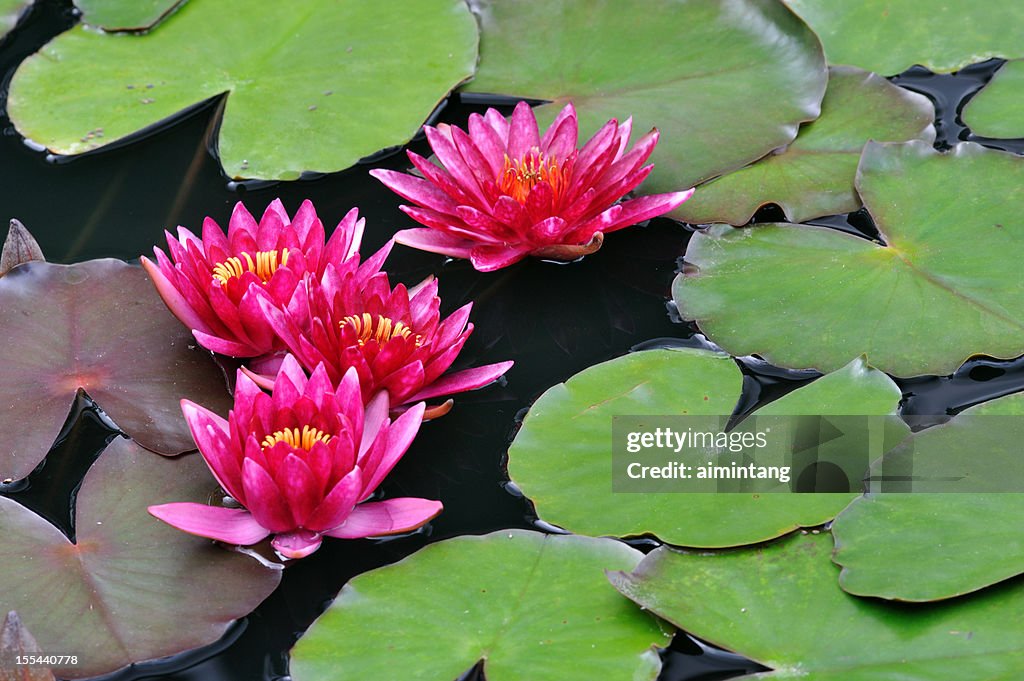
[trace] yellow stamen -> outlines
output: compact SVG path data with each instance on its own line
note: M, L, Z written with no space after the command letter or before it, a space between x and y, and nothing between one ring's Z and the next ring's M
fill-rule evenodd
M361 347L372 338L381 344L400 336L407 339L412 338L417 346L421 345L422 337L418 334L414 334L411 328L401 321L396 322L387 317L373 315L364 312L360 315L352 315L345 317L339 324L340 328L350 324L354 329L358 338L358 343Z
M322 442L326 444L332 436L318 429L303 425L301 432L296 428L279 430L265 437L261 445L264 449L272 447L283 441L293 448L300 448L309 451L316 442Z
M217 264L213 269L213 277L225 286L232 277L240 277L246 272L253 272L264 283L268 282L279 266L286 266L290 250L286 248L281 251L280 263L278 259L278 250L256 252L255 261L249 253L243 252L240 257L234 256L229 258L225 261Z
M556 202L568 182L568 172L565 164L560 165L556 159L546 157L535 146L520 159L512 160L506 153L502 170L497 182L500 192L510 196L520 203L525 203L532 189L541 182L547 182L551 188Z

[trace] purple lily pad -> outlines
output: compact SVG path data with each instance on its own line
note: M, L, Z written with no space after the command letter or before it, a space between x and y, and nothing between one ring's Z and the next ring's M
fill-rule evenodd
M211 542L181 532L150 516L145 509L150 504L177 501L205 502L218 487L199 457L164 458L151 455L133 442L119 437L106 448L85 478L77 498L75 544L51 524L10 499L0 497L0 533L5 538L0 557L0 610L16 610L43 650L78 656L78 665L54 668L60 678L77 678L107 673L131 663L176 653L213 642L222 636L232 621L252 611L280 582L280 571L268 569L250 557L218 548Z
M49 668L38 666L24 666L15 663L18 656L38 654L42 653L35 639L21 621L16 611L11 610L0 625L0 681L54 681L55 677Z
M65 266L34 261L17 267L0 279L0 427L9 448L0 462L0 477L20 478L28 474L43 459L65 421L80 387L129 435L146 448L164 455L176 455L196 447L179 408L180 399L187 398L226 415L231 403L220 371L206 353L197 349L190 333L169 313L141 269L109 258Z

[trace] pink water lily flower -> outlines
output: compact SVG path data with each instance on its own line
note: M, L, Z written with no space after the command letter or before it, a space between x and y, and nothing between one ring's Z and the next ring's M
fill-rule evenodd
M469 259L478 271L490 271L510 265L528 255L569 261L598 250L605 234L666 213L690 198L694 190L640 197L618 202L646 178L654 166L643 166L658 141L657 129L643 136L630 151L625 151L631 131L631 119L620 125L612 118L581 149L577 149L578 121L572 103L565 106L541 138L536 118L527 102L518 103L509 122L495 108L469 117L468 132L446 124L424 128L429 142L443 169L409 150L408 156L423 178L387 170L372 170L371 174L413 205L400 208L423 227L396 233L396 242L431 252Z
M299 282L308 271L320 277L329 262L340 263L356 252L360 246L363 224L355 208L347 214L326 244L324 227L311 202L304 201L292 220L278 199L269 205L258 223L241 202L237 203L230 218L227 234L209 217L204 220L201 239L184 227L178 227L178 238L166 233L170 259L160 248L154 248L156 264L143 256L142 263L168 308L191 330L200 345L217 353L240 358L264 357L271 358L285 347L267 325L257 302L257 288L280 306L288 302Z
M356 257L339 266L328 265L320 281L309 276L297 287L292 301L282 309L265 300L261 307L273 330L307 370L322 364L331 380L336 381L353 369L358 373L364 400L369 400L381 390L387 391L392 406L397 407L482 387L503 375L514 363L507 361L448 373L474 328L468 321L472 304L466 304L442 321L436 280L430 279L410 291L400 283L392 289L387 273L379 270L380 252L360 266ZM430 410L431 417L444 413L450 402L443 408Z
M296 558L307 556L319 547L323 537L358 538L407 532L422 526L442 510L441 502L417 498L397 498L370 502L366 501L407 450L422 421L424 404L414 405L391 423L386 393L381 393L364 409L357 371L348 371L335 389L323 365L316 368L308 379L294 358L286 356L274 383L273 394L269 396L242 372L238 373L234 406L227 420L188 400L182 400L183 412L200 452L220 486L244 508L229 508L189 502L171 503L148 507L151 514L184 532L237 545L251 545L273 534L272 545L283 557Z

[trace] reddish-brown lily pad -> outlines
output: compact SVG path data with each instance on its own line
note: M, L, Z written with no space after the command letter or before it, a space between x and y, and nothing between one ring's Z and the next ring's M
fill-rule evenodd
M47 653L77 656L77 665L58 665L54 670L60 678L77 678L107 673L133 662L169 655L210 643L222 636L232 621L252 611L280 582L280 571L268 569L250 557L221 549L212 542L180 532L146 513L147 505L176 501L206 502L217 486L199 457L166 458L153 456L129 440L119 437L104 451L85 478L77 497L76 544L45 520L14 501L0 497L0 533L4 538L0 556L0 611L17 610L25 626Z
M0 430L7 444L0 460L0 477L24 477L43 459L65 421L79 387L85 390L125 432L146 448L169 456L195 448L178 403L184 397L226 414L231 402L219 370L204 351L197 350L189 332L168 312L141 269L117 260L97 260L73 265L32 262L17 267L0 279Z

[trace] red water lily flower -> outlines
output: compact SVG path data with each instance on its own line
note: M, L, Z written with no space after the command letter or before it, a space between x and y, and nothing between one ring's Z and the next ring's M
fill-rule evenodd
M185 502L149 506L149 513L185 532L237 545L254 544L273 534L272 545L284 557L301 558L317 550L323 537L358 538L407 532L422 526L442 510L441 502L416 498L397 498L371 502L366 501L407 450L422 421L424 404L414 405L391 423L386 393L380 393L364 409L357 371L349 370L335 389L323 366L317 367L308 379L293 357L285 356L270 396L240 371L237 378L234 407L227 420L185 399L181 406L199 450L220 486L244 508L232 508Z
M184 227L178 227L178 239L166 232L170 259L160 248L154 248L156 264L143 256L142 263L168 308L189 328L202 346L220 354L243 358L272 356L284 348L265 321L259 307L255 288L280 305L286 304L306 272L321 276L328 262L340 263L358 251L364 225L355 208L347 214L326 244L324 227L311 202L304 201L291 220L279 199L269 205L258 223L240 201L233 209L226 236L216 222L209 217L204 220L201 239Z
M654 166L643 166L657 144L658 130L652 130L626 152L632 119L620 125L611 119L583 147L577 151L578 121L572 103L565 106L542 137L530 105L520 101L509 122L495 108L469 117L468 132L446 124L425 128L428 141L443 169L409 150L408 156L423 178L387 170L372 170L371 174L415 206L401 205L401 210L426 227L400 231L395 236L396 242L431 252L469 259L477 270L490 271L510 265L528 255L569 261L598 250L605 234L666 213L690 198L693 190L640 197L618 202L646 178Z
M392 289L386 272L378 271L385 252L386 248L361 265L353 258L340 265L328 265L322 278L318 280L309 275L297 288L293 299L282 309L265 299L260 304L271 328L307 370L322 364L331 380L337 381L353 368L357 371L365 400L370 400L379 391L386 390L394 407L479 388L495 380L507 371L514 362L508 361L447 373L474 328L468 320L472 304L466 304L444 320L440 319L437 282L431 278L410 291L400 283ZM447 409L431 411L431 416L438 416Z

